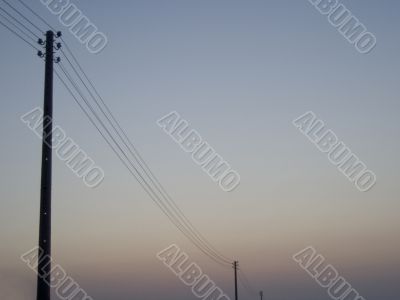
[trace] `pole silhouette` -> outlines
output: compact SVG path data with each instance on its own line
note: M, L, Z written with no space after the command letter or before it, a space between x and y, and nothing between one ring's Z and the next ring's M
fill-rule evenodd
M54 34L51 30L46 32L45 53L45 71L44 94L43 119L42 161L41 170L40 210L39 239L39 258L37 278L37 300L50 300L50 286L51 254L51 195L52 173L52 132L53 102L53 72L54 54L53 50L54 38Z
M263 300L263 291L260 291L259 295L260 293L260 299Z
M237 273L238 265L238 261L234 261L233 265L234 269L234 273L235 289L235 300L238 300L238 294L237 279Z

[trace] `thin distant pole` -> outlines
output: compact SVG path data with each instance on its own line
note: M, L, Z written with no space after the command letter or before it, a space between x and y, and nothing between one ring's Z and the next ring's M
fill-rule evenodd
M234 273L235 289L235 300L238 300L238 295L237 280L237 273L238 265L238 261L234 261L233 265L234 269Z
M39 241L39 248L41 253L38 265L37 282L37 300L50 300L50 287L51 255L51 195L52 173L52 134L53 102L53 71L54 55L53 51L54 41L54 33L47 30L45 46L46 51L45 56L45 71L44 94L43 121L42 159L41 172L40 208Z
M260 299L263 300L263 291L260 291Z

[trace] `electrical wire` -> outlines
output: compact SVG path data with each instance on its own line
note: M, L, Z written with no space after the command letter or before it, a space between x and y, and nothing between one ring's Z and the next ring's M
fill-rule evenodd
M91 97L96 103L113 128L140 166L155 187L172 208L177 216L178 216L188 229L203 246L214 255L225 263L230 265L230 260L214 249L211 245L191 223L172 199L150 169L124 131L117 121L91 81L86 74L76 58L64 40L63 41L66 46L67 50L70 54L80 70L101 101L107 112L106 114L97 101L86 84L84 82L79 74L67 56L63 53L76 74L89 92ZM37 13L22 0L18 0L21 4L45 24L55 31L54 27L49 24L46 20ZM122 131L123 137L121 135L118 130ZM117 125L118 129L116 129L113 123ZM127 145L126 140L128 140L129 146ZM109 118L108 116L110 116L113 122Z
M62 68L62 70L67 77L74 86L74 87L78 92L85 102L90 108L92 112L98 120L100 122L101 122L103 127L122 153L125 158L130 162L131 166L135 169L135 173L140 177L140 181L137 176L134 177L139 182L149 195L152 199L158 203L161 201L156 193L152 189L148 184L129 159L126 154L114 139L111 134L99 118L92 107L85 98L82 93L77 86L75 82L71 79L70 75L66 73L65 69ZM167 211L168 216L171 216L170 220L172 221L174 225L178 227L181 231L186 229L182 229L174 218L169 210L161 202L164 212ZM185 232L183 232L197 247L201 247ZM205 252L203 248L199 248L206 254L215 261L215 258L210 257L208 253Z
M36 25L24 15L20 12L7 1L6 0L2 0L3 2L19 15L24 19L36 29L41 33L39 34L43 34L44 33L43 30Z
M58 64L65 77L70 83L88 107L92 114L88 112L59 73L55 70L56 75L81 109L89 119L106 142L124 165L154 202L175 226L200 250L211 259L222 266L231 265L231 260L220 253L215 249L193 225L158 180L127 135L125 131L118 122L92 82L67 44L62 40L77 67L79 72L63 50L61 51L71 68L82 83L101 112L130 153L145 175L151 181L151 185L130 159L127 154L116 140L115 137L108 129L101 118L79 88L76 82L62 64ZM251 294L257 294L253 288L243 270L239 269L239 279L243 287ZM35 37L40 38L34 32L7 11L0 7L0 10L7 14L9 17ZM41 33L44 33L41 29L9 3L5 0L1 0L36 29ZM39 51L39 49L7 25L0 21L3 26L34 49ZM21 0L18 0L21 4L45 24L55 31L53 27L43 18ZM33 38L0 12L0 16L16 28L28 38L35 42ZM87 85L82 78L81 73L89 84ZM167 206L159 196L160 196L167 202ZM91 90L92 89L98 98L97 100ZM107 135L102 130L101 128L106 131Z
M70 82L89 108L92 113L122 154L129 163L134 170L134 173L131 168L127 168L144 189L151 198L159 207L166 215L170 220L190 241L206 255L217 263L222 264L220 260L212 255L200 245L198 243L174 217L165 205L154 191L149 185L134 165L129 159L125 152L117 142L102 121L86 98L81 91L70 75L61 64L59 64L61 70ZM118 156L121 160L122 157L119 154ZM94 123L91 117L90 119L92 123ZM81 109L84 108L80 104ZM114 151L115 149L113 146L112 148ZM102 135L104 139L104 134L102 134ZM98 129L98 126L95 127Z
M94 102L106 118L113 129L140 167L144 173L158 192L168 204L180 220L188 229L203 246L220 259L229 264L232 262L218 253L193 225L188 219L166 191L159 181L152 172L133 144L127 136L125 132L117 121L104 101L98 93L97 90L89 79L79 63L73 55L67 44L65 44L78 67L84 75L95 92L101 100L101 105L93 94L88 86L82 78L78 71L73 64L64 51L61 49L62 53L73 70L88 92Z
M37 13L29 6L23 1L22 0L18 0L21 4L33 14L47 26L55 32L56 32L56 31L53 26L49 24L46 20Z
M21 22L7 11L4 8L0 7L0 10L4 12L8 17L12 19L16 22L31 34L37 38L39 38L40 37L36 34L29 28L24 24ZM4 15L2 16L5 18L7 18ZM10 21L9 21L10 23L12 22Z
M2 25L12 33L15 35L30 46L31 47L38 51L40 51L39 49L30 42L24 38L19 34L8 26L1 21L0 22L1 26Z
M248 278L242 269L239 269L239 281L240 281L242 285L250 295L256 295L257 293L256 289L254 289L250 282Z

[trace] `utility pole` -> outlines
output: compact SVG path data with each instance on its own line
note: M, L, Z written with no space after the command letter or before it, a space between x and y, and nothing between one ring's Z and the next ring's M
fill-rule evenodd
M235 300L238 300L238 295L237 280L237 273L238 265L238 261L234 261L233 265L234 271L235 288Z
M263 291L260 291L259 295L260 293L260 299L263 300Z
M50 292L51 250L51 195L52 173L52 134L53 102L53 77L54 49L59 49L61 45L59 43L54 47L54 31L47 31L45 43L40 38L38 43L45 46L45 55L39 50L38 55L45 58L44 102L43 111L43 128L42 151L41 179L40 202L39 244L39 257L37 279L37 300L50 300ZM61 32L57 32L57 37L61 36ZM55 62L59 62L59 57Z

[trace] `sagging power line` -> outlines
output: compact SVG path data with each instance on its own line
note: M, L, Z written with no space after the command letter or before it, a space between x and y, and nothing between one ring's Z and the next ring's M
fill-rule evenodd
M222 266L233 265L235 270L235 299L237 299L237 276L238 264L220 253L191 223L151 170L111 111L93 83L89 78L76 57L66 42L62 39L66 52L61 50L62 56L75 77L67 69L62 63L58 64L60 72L54 70L56 75L80 108L99 132L108 145L153 201L176 227L202 252L211 259ZM31 25L24 24L13 14L1 7L0 8L9 18L0 13L2 17L26 37L34 41L37 36L33 30L44 33L37 25L17 9L5 0L1 0L28 23ZM46 79L52 69L53 61L53 51L54 31L47 31L45 44L40 40L39 44L46 45L46 54L41 56L46 56ZM42 223L47 225L44 231L45 238L43 239L42 228L39 243L45 241L50 254L50 243L51 237L50 232L51 224L50 205L44 205L45 209L40 217L45 219ZM51 182L51 162L50 165L50 173L50 181L48 181L48 174L43 175L43 170L49 167L42 167L42 178L46 178L46 186L43 190L47 195L48 201L51 205L51 194L48 187ZM28 10L47 26L55 31L51 25L21 0L17 0ZM40 51L39 49L1 21L0 24L33 48ZM52 78L47 81L45 103L50 97L50 85L52 90ZM43 153L42 162L49 161L48 149L43 148ZM86 97L83 90L91 97ZM48 109L45 116L50 116ZM81 83L82 90L77 82ZM48 132L44 132L48 138ZM51 52L49 47L52 45Z
M231 260L219 253L204 237L193 225L176 204L159 181L151 171L146 163L140 155L135 147L113 115L91 80L90 80L67 44L63 41L66 48L71 57L70 59L64 51L62 53L71 68L78 78L84 85L84 89L88 91L94 105L88 106L94 116L98 122L98 128L102 128L120 152L129 165L136 168L136 180L140 181L145 190L152 195L151 198L161 204L163 212L167 214L174 225L184 233L195 246L212 259L221 264L230 265ZM84 101L86 105L90 103L82 91L77 89L78 85L66 69L60 66L62 72L67 79L72 84L73 90L77 90L80 98ZM21 13L17 13L32 24L34 23ZM96 107L102 115L97 114L94 107ZM108 127L104 122L108 121ZM16 8L10 6L17 12ZM25 3L24 7L29 7ZM35 13L35 16L39 17L39 15ZM39 28L36 24L34 28ZM90 91L90 86L94 92ZM80 106L81 110L85 106ZM128 152L132 157L128 157ZM39 19L44 22L43 18ZM73 66L75 61L76 67ZM45 25L49 25L47 21ZM84 82L86 78L87 84ZM34 13L32 9L29 10ZM117 134L118 138L114 135Z

